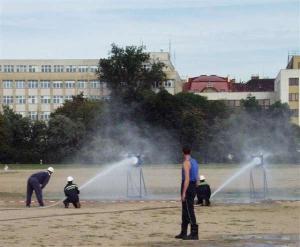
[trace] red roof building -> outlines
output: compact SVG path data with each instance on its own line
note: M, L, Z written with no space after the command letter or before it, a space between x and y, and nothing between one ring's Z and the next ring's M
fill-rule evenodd
M231 84L235 81L233 80L229 81L229 78L225 77L221 77L214 75L206 76L208 75L202 75L198 77L189 78L187 83L184 84L183 89L184 92L226 92L230 91L231 87Z
M227 77L221 77L214 75L206 76L208 75L202 75L198 77L189 78L187 82L183 86L183 92L203 93L212 92L274 92L274 79L261 79L257 76L253 77L246 83L235 83L234 79L231 80Z

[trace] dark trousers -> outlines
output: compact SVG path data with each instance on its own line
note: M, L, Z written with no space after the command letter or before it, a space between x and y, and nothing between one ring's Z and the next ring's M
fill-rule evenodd
M196 193L196 182L190 182L186 192L186 196L185 201L182 202L182 225L185 229L190 223L192 227L193 226L197 224L196 221L196 219L194 211L194 201ZM182 182L181 189L181 194L182 196L183 184L185 182Z
M26 206L30 206L31 202L31 199L33 191L35 191L36 197L38 201L40 206L44 206L42 192L41 186L37 179L35 178L29 178L27 184L27 193Z
M80 206L79 197L77 196L75 197L67 197L63 202L66 208L69 207L69 203L72 203L75 208L80 208Z

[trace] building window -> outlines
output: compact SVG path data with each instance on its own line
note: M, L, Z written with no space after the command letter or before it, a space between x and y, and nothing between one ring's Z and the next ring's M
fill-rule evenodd
M98 68L97 66L90 66L90 72L97 72Z
M25 96L16 96L16 104L26 104L26 101Z
M42 65L41 68L41 72L51 72L51 65Z
M90 81L91 87L92 88L100 88L100 81L96 80L92 80L94 81Z
M34 88L38 88L38 81L36 80L32 80L28 81L28 88L33 89Z
M35 73L33 72L39 72L39 67L36 65L29 65L29 72Z
M168 80L164 82L164 86L167 87L172 87L173 85L173 81L172 80Z
M29 96L28 97L28 104L37 104L37 96L31 96L33 95Z
M78 72L82 72L80 73L84 72L88 72L88 66L87 66L82 65L78 66Z
M28 116L31 120L35 121L33 120L37 120L37 116L38 116L37 112L28 112Z
M78 81L77 83L77 87L80 88L85 88L86 86L86 81Z
M76 66L74 65L70 65L66 66L66 72L76 72Z
M16 72L27 72L27 66L25 65L16 65Z
M41 96L40 101L41 99L40 103L43 104L50 104L51 102L51 97L49 96Z
M13 88L13 81L11 80L4 80L3 83L3 88L7 89L12 88Z
M101 98L101 96L97 95L91 95L88 97L92 100L100 100Z
M50 88L51 86L51 85L50 81L46 81L42 80L44 81L40 81L40 88Z
M13 104L13 96L3 96L3 104Z
M58 95L54 95L56 96L53 96L53 103L56 104L62 104L63 102L63 96Z
M25 116L26 118L26 112L22 111L20 111L18 112L16 113L20 115L24 118Z
M75 86L75 81L65 81L65 87L68 88L74 88Z
M66 101L70 101L74 98L73 97L72 95L69 95L65 96L64 100Z
M62 81L53 81L53 88L63 88L63 84Z
M289 78L289 86L299 86L299 78Z
M297 93L289 93L289 101L299 101L299 94Z
M4 72L9 72L7 73L14 72L14 66L12 65L4 65Z
M50 117L51 112L41 112L40 115L40 120L47 121L51 118Z
M21 80L17 80L16 82L15 80L16 88L21 89L25 88L25 81Z
M2 65L0 65L0 72L2 72Z
M62 65L54 65L54 72L63 72L64 70L64 66Z

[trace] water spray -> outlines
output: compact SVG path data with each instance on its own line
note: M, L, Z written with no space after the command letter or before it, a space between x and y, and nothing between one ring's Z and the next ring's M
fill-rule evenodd
M211 198L212 198L225 187L233 181L242 174L252 167L256 165L256 161L254 160L251 161L251 162L243 167L227 180L216 190L212 193Z
M81 190L85 188L91 184L96 180L99 178L104 176L110 173L114 170L123 167L132 167L138 163L138 158L134 156L133 157L129 157L122 160L114 164L107 165L106 169L103 170L103 169L93 177L79 187L79 190ZM63 198L57 202L48 206L40 207L43 208L48 208L53 207L61 203L62 203L65 198Z

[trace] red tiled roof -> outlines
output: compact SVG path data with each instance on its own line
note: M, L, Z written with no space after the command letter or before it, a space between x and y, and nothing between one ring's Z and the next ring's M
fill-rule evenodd
M214 75L206 76L208 75L202 75L198 77L189 78L189 82L226 82L228 81L227 78L221 77Z

